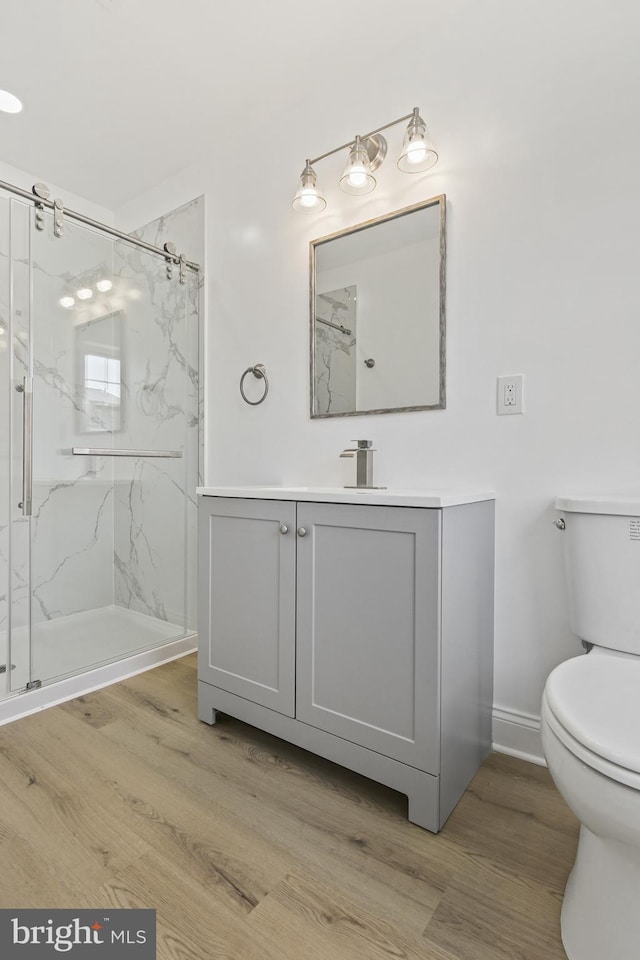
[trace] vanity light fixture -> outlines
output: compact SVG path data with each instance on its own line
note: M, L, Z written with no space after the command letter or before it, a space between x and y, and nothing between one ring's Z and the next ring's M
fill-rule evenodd
M22 111L23 107L22 103L16 96L5 90L0 90L0 111L12 114L16 114Z
M343 150L349 150L347 162L339 184L344 193L354 196L365 195L375 189L376 180L372 173L384 162L387 150L387 142L380 132L409 120L397 166L402 173L422 173L434 166L439 157L429 140L426 125L417 107L412 112L380 127L363 136L358 135L351 141L312 159L308 159L300 178L300 184L293 201L293 206L296 211L304 213L317 213L325 209L326 201L317 184L317 176L313 168L318 162Z
M433 148L427 136L426 124L420 116L418 108L415 108L404 138L402 151L397 163L398 168L404 173L415 173L424 172L434 166L438 159L438 154Z
M293 206L296 211L305 213L320 212L326 207L326 202L319 189L317 183L317 177L308 159L300 179L300 185L293 201Z
M369 156L359 136L356 136L355 141L350 150L344 173L340 181L340 188L349 195L363 195L372 191L376 185L376 181L371 172L371 164Z

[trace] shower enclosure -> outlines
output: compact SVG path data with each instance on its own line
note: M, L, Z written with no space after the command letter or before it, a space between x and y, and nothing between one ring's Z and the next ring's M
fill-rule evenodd
M39 206L0 187L0 523L0 699L37 689L195 633L195 491L198 473L198 275L196 269L75 220L47 204Z

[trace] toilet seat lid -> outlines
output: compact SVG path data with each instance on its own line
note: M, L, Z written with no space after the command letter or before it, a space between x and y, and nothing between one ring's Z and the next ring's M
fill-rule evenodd
M571 736L594 754L629 771L640 774L640 660L610 655L591 654L566 661L554 669L548 678L545 688L547 703L558 721Z

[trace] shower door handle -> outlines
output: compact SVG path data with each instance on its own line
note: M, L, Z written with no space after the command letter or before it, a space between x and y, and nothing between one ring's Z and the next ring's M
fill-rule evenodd
M18 505L22 512L23 516L32 516L32 488L33 474L32 469L33 437L33 377L23 377L23 383L16 386L16 391L23 394L23 427L22 450L22 499Z

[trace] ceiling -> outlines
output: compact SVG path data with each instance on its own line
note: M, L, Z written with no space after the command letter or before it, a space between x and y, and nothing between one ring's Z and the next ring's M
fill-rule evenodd
M4 0L2 12L3 49L0 64L0 87L21 97L25 109L19 117L0 114L0 160L34 173L112 209L188 165L192 158L226 145L226 128L237 130L240 113L249 117L299 98L310 69L335 71L335 60L355 69L356 61L368 60L385 39L384 22L388 15L362 17L362 5L326 0L320 7L287 0L232 0L223 4L217 0L74 0ZM396 21L395 32L400 40L405 32Z
M0 62L0 86L20 96L26 109L19 116L0 115L0 159L113 210L200 158L229 150L233 134L250 139L251 121L298 110L310 91L331 115L356 111L363 86L378 109L370 112L372 125L387 119L385 92L393 75L395 84L392 115L410 110L425 88L438 103L442 120L468 126L471 110L492 113L495 123L528 123L527 100L532 100L533 117L553 110L570 121L582 92L612 82L616 92L638 90L639 4L625 0L482 0L372 0L367 4L336 0L304 5L297 0L185 0L59 0L4 0L2 12L3 47ZM573 71L576 77L570 100L563 103L562 85ZM427 64L420 86L411 73L417 63ZM332 145L320 140L307 148L320 151ZM446 73L449 90L437 88Z

